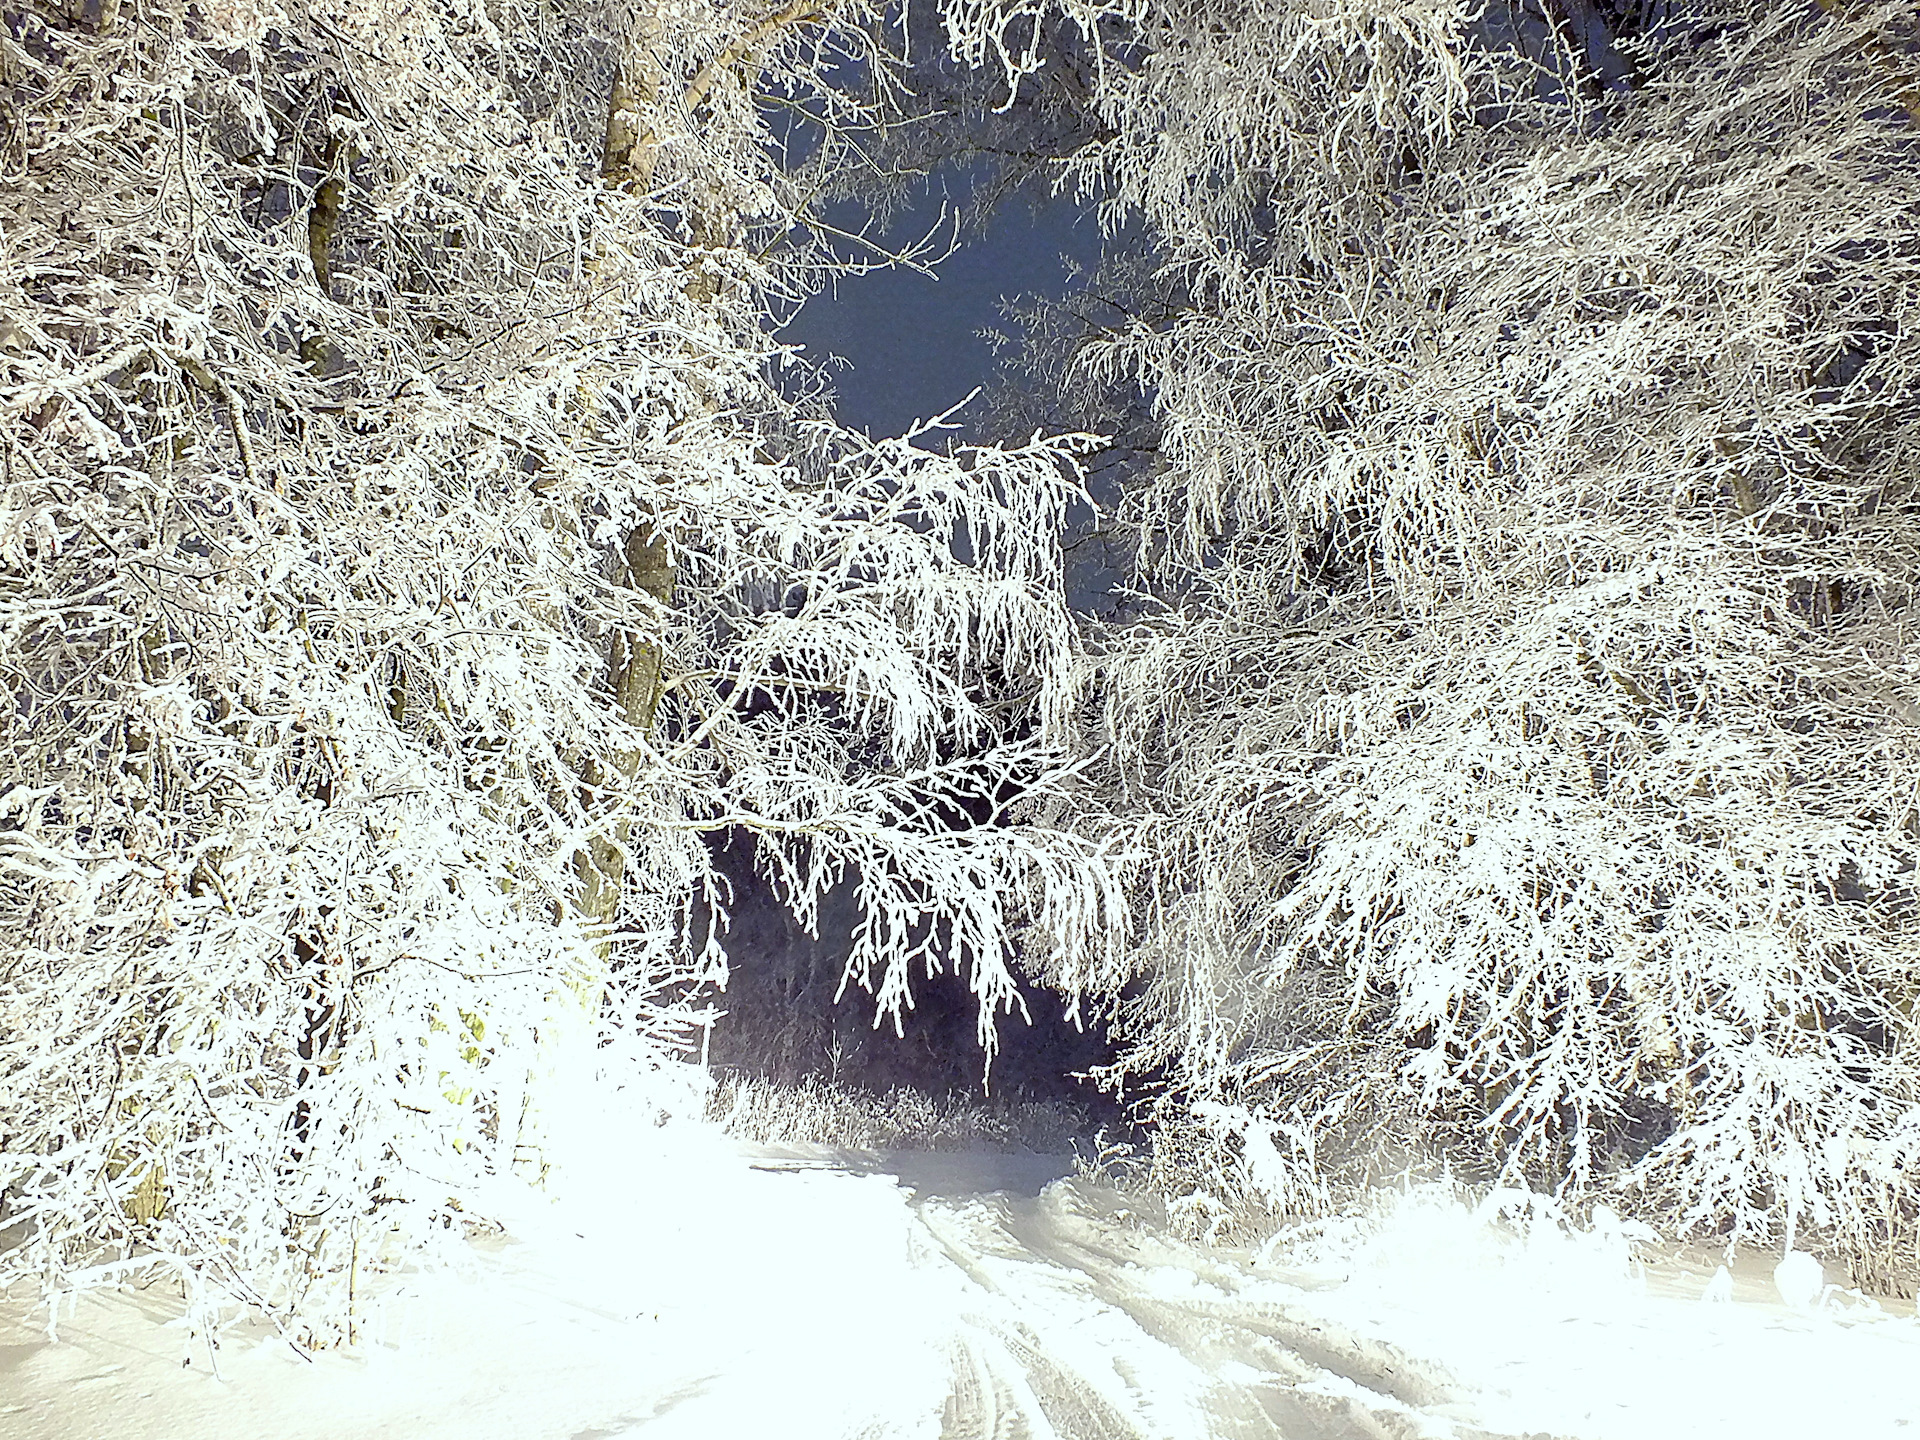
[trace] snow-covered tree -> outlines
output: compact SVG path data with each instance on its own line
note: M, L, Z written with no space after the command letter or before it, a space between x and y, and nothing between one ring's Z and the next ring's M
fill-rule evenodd
M1046 6L983 1L946 7L959 50L1018 76L1036 24L1118 28L1093 103L1110 137L1075 154L1072 175L1150 227L1177 308L1085 340L1081 364L1155 396L1159 454L1125 501L1142 578L1167 609L1113 635L1088 693L1106 755L1099 793L1076 796L1078 822L1146 854L1132 889L1144 944L1121 969L1053 973L1116 1007L1137 1070L1165 1069L1254 1188L1297 1205L1422 1158L1627 1205L1697 1234L1820 1236L1879 1283L1920 1273L1920 949L1912 881L1920 844L1920 680L1914 634L1920 201L1912 4L1371 0Z
M953 830L938 818L942 793L1048 788L1060 768L1070 627L1058 597L1058 518L1078 487L1073 437L971 452L845 435L774 389L765 311L819 278L821 255L789 238L807 193L780 165L766 116L805 104L839 134L890 74L885 27L865 5L401 5L378 0L110 0L101 6L7 5L0 35L0 667L11 702L0 722L0 1279L53 1289L166 1270L207 1305L236 1294L326 1340L349 1324L357 1272L393 1240L450 1226L486 1176L539 1172L558 1070L587 1064L645 1113L688 1093L689 1002L725 973L720 948L689 952L688 907L724 910L703 832L749 830L801 915L840 873L858 870L863 913L849 972L897 1016L921 962L964 966L981 1003L983 1042L1017 993L1004 961L1014 916L1029 905L1071 944L1106 944L1098 846L1027 825Z

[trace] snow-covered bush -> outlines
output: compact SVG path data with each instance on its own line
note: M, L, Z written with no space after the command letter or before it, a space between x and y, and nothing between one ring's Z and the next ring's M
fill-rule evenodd
M952 1093L941 1095L902 1085L880 1093L815 1076L791 1083L733 1074L720 1080L709 1101L708 1112L730 1136L765 1144L809 1144L866 1149L945 1150L978 1149L1066 1153L1086 1128L1087 1116L1065 1101L998 1101Z

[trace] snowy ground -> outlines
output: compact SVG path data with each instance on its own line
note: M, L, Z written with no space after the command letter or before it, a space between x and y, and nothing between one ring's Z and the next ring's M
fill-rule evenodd
M169 1297L156 1292L85 1300L48 1344L45 1319L17 1301L0 1308L0 1435L12 1440L355 1440L546 1440L910 1437L1159 1440L1538 1436L1652 1440L1662 1437L1920 1437L1920 1321L1836 1296L1817 1314L1791 1312L1774 1297L1764 1264L1736 1276L1730 1301L1702 1301L1711 1267L1672 1261L1632 1275L1620 1235L1573 1236L1542 1223L1525 1244L1438 1195L1412 1195L1385 1227L1335 1229L1305 1258L1214 1253L1167 1239L1111 1192L1062 1179L1054 1162L973 1156L837 1157L741 1149L693 1127L656 1133L657 1152L575 1176L575 1201L522 1207L509 1238L478 1242L460 1269L408 1276L370 1310L360 1349L304 1359L263 1329L233 1328L216 1355L172 1326Z

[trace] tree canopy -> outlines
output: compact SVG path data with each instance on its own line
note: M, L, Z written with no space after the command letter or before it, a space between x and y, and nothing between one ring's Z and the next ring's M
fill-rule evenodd
M1115 10L1135 49L1103 70L1095 104L1108 137L1075 153L1064 175L1151 228L1161 291L1134 321L1075 331L1081 376L1152 395L1158 460L1134 479L1121 509L1158 611L1102 639L1087 682L1102 768L1071 814L1092 833L1130 836L1137 944L1119 973L1050 972L1115 1004L1141 1070L1165 1066L1249 1188L1298 1207L1424 1159L1477 1178L1613 1199L1681 1231L1751 1238L1818 1233L1878 1284L1913 1271L1917 1147L1914 668L1915 180L1910 6L1353 4Z
M1611 1203L1685 1234L1816 1237L1879 1285L1920 1269L1920 970L1911 890L1920 826L1913 601L1917 239L1912 3L1296 0L1274 5L952 0L937 13L946 59L916 72L930 17L864 3L547 5L33 0L0 9L0 671L0 1276L63 1287L168 1269L197 1297L240 1296L326 1340L346 1331L361 1257L450 1226L487 1176L539 1175L560 1072L583 1067L648 1111L683 1105L699 1086L686 1044L725 968L725 886L703 835L744 835L799 917L851 875L861 910L846 974L899 1024L927 967L959 966L978 997L982 1046L1035 982L1115 1027L1129 1048L1108 1078L1151 1085L1161 1171L1299 1213L1412 1165ZM1080 299L1029 315L1031 393L1002 446L953 450L935 432L878 441L838 428L772 322L846 261L822 205L855 196L879 214L959 137L1098 206L1115 251ZM1061 539L1088 460L1113 433L1132 596L1110 621L1068 612Z

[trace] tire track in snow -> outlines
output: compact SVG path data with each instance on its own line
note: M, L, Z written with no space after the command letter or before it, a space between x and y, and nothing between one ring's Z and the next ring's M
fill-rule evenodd
M933 1252L965 1277L941 1440L1448 1440L1509 1440L1473 1425L1473 1395L1441 1368L1313 1313L1308 1302L1273 1298L1282 1287L1168 1242L1141 1236L1104 1217L1084 1186L1063 1180L1031 1200L1000 1195L964 1201L920 1196L912 1205Z

